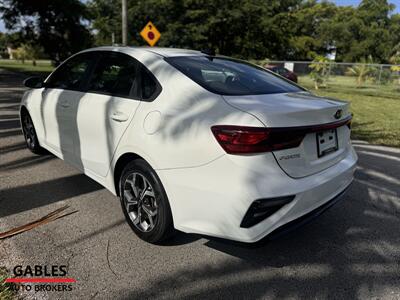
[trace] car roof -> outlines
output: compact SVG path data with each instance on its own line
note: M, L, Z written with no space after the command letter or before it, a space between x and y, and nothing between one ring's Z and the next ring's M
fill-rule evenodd
M163 57L186 56L207 56L200 51L193 50L187 49L174 48L152 47L142 47L120 46L103 46L101 47L91 48L81 52L96 51L116 51L128 53L131 52L132 54L136 52L150 52L159 55Z

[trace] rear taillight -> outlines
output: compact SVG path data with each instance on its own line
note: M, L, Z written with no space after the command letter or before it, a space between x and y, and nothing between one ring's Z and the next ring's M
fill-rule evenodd
M243 126L218 125L211 128L211 129L216 139L225 151L230 154L246 154L266 152L291 148L299 146L304 137L305 133L304 132L275 130L271 128L247 127Z
M298 147L300 145L306 134L310 133L321 132L327 130L334 129L346 125L350 128L352 116L348 116L342 120L324 124L306 126L290 127L277 127L273 128L221 125L212 126L211 129L218 142L227 153L232 154L248 154L274 151Z

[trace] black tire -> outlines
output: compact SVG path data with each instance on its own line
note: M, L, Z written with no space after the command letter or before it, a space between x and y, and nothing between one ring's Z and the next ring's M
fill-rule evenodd
M34 126L33 122L29 114L25 109L21 113L21 124L24 135L25 140L27 147L32 153L37 154L46 154L47 152L45 149L40 146Z
M138 237L147 242L157 244L171 237L174 233L172 214L167 196L160 180L155 172L148 163L141 159L136 159L128 164L124 169L120 178L119 184L120 198L121 206L127 221ZM140 195L144 195L147 189L149 196L145 196L140 201ZM133 184L137 186L145 184L142 190L141 187L131 188ZM142 225L147 223L149 226L145 230ZM153 217L150 216L149 211L157 214ZM131 203L126 199L131 198ZM146 188L150 183L150 188ZM147 179L147 183L143 182ZM151 223L150 218L153 220ZM137 195L135 196L135 190ZM136 200L137 204L134 203Z

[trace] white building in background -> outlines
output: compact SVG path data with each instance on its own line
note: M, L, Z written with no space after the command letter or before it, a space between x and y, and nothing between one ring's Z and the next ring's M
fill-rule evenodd
M9 59L14 59L14 54L13 56L14 51L15 50L10 47L7 47L7 52L9 56Z
M334 61L335 61L336 57L336 47L334 46L328 46L328 51L330 52L326 54L326 57L331 60Z

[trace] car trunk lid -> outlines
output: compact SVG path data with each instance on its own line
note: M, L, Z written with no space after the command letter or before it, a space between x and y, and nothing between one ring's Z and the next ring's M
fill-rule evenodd
M280 167L290 176L296 178L308 176L319 172L335 164L344 158L350 149L350 135L349 120L351 119L346 102L320 97L304 92L298 93L238 96L223 96L230 105L254 115L258 119L268 128L275 128L281 135L296 132L305 135L299 147L274 151L273 153Z

